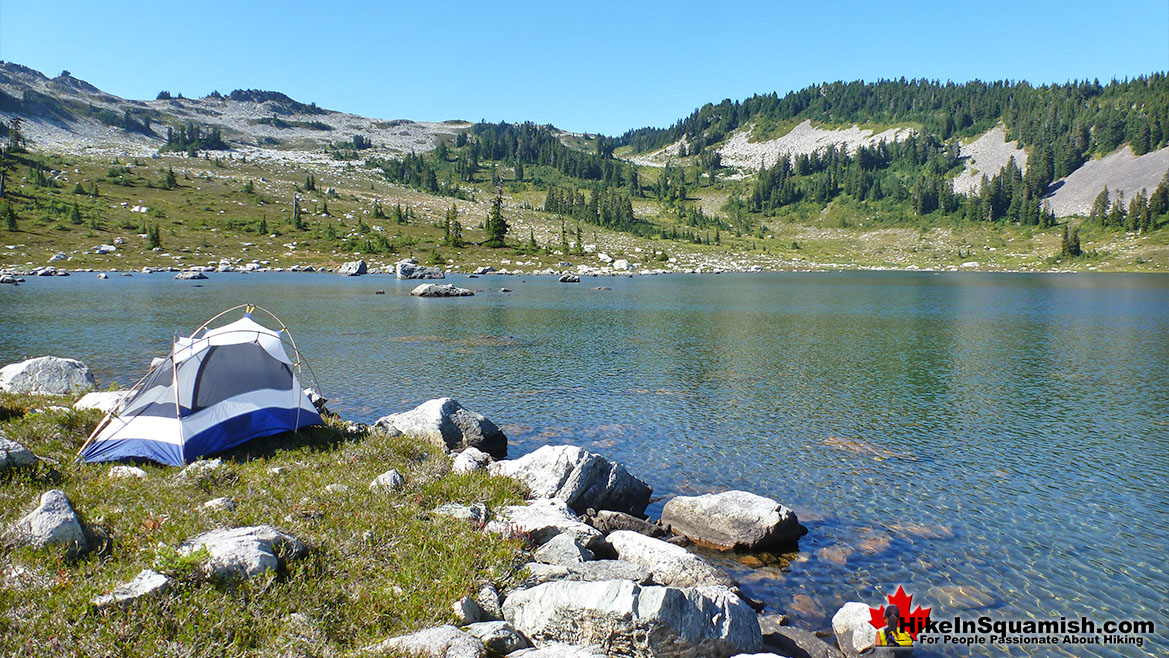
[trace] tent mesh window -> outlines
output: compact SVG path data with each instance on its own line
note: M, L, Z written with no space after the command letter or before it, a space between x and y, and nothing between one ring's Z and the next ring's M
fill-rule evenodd
M194 383L192 413L196 412L237 395L260 389L288 390L292 385L293 374L289 366L272 357L256 342L239 344L211 346L202 361Z

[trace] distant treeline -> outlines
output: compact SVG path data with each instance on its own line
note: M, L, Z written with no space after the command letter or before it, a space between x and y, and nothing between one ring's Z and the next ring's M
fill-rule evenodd
M960 84L927 80L883 80L873 83L841 82L812 86L780 96L775 93L755 96L745 100L707 104L667 129L645 128L626 132L616 143L642 151L658 149L686 137L690 154L701 153L705 147L721 141L740 126L755 124L764 129L806 119L832 124L918 124L929 134L945 140L976 135L1002 122L1007 128L1008 138L1024 145L1049 148L1058 176L1073 170L1094 154L1108 153L1125 142L1139 155L1169 144L1169 84L1163 72L1102 85L1096 81L1034 87L1025 82L971 82Z

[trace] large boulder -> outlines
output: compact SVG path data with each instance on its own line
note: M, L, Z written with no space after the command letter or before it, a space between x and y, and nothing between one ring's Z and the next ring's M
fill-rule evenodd
M497 511L495 520L487 524L487 529L508 536L527 536L536 546L541 546L559 534L568 534L583 546L594 551L604 546L604 537L595 529L581 521L563 501L556 499L540 499L524 505L506 506Z
M632 531L614 531L605 538L621 560L633 562L649 569L657 583L677 587L708 586L734 586L736 581L726 572L682 547Z
M395 266L396 274L397 279L441 279L446 278L443 270L437 267L431 267L419 265L416 260L410 259L397 262Z
M129 391L94 391L86 394L74 403L73 408L79 410L92 409L96 409L107 414L118 405Z
M847 658L856 658L876 644L877 630L871 623L870 607L866 604L859 602L848 602L836 612L832 619L832 627L839 647Z
M696 496L678 496L667 502L662 510L662 523L674 533L685 536L698 544L723 550L740 550L757 551L792 544L807 531L799 522L794 512L773 500L749 492L734 490L721 493Z
M339 269L338 272L343 275L350 276L358 276L367 274L368 268L364 260L345 262Z
M396 432L428 441L449 451L456 451L474 447L496 458L506 458L508 440L505 434L492 422L480 414L465 408L452 398L438 398L424 403L409 411L385 416L374 423L375 428Z
M422 284L411 290L410 295L420 297L450 297L473 296L475 291L469 289L461 288L448 284Z
M392 649L405 654L438 658L483 658L487 655L484 642L476 637L451 625L445 625L419 631L407 635L389 638L376 645L364 648L361 654L383 655Z
M512 593L503 604L504 617L538 646L551 642L600 646L606 654L645 658L723 658L760 649L762 645L761 633L754 611L729 589L720 587L682 588L639 585L626 579L600 582L552 582Z
M0 471L31 466L37 463L38 459L32 452L20 444L10 440L0 432Z
M45 356L7 365L0 369L0 391L19 394L48 395L76 395L95 387L95 381L88 367L77 360L52 356Z
M565 501L576 513L584 513L587 509L621 511L637 516L643 516L653 489L649 485L629 473L623 465L609 461L602 456L574 446L545 446L519 459L497 462L490 467L491 472L516 479L527 485L533 498L555 498Z
M14 546L26 546L37 548L59 545L66 546L78 551L85 551L88 547L88 541L81 523L66 494L59 490L50 490L42 495L38 507L9 527L4 536L6 544Z
M203 565L204 572L213 579L223 581L249 579L271 570L275 570L286 561L303 555L308 551L302 542L268 525L262 525L228 529L218 529L202 533L186 540L179 548L179 554L190 555L202 549L207 551L209 557Z

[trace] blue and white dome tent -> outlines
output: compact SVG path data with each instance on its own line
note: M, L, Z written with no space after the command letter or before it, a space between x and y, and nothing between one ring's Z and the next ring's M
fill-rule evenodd
M100 423L77 454L87 462L144 459L177 466L258 438L322 423L320 415L299 383L302 358L287 328L273 313L253 305L242 305L226 310L207 321L188 337L176 336L169 358L159 360ZM280 325L278 330L269 329L252 319L252 312L259 309ZM208 328L213 322L238 309L244 309L244 317L220 327ZM297 360L293 364L285 349L285 339Z

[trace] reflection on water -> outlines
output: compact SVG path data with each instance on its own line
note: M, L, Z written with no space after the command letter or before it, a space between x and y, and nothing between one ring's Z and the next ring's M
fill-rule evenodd
M131 383L170 343L172 331L188 332L222 308L250 301L276 312L290 327L335 410L364 422L448 394L505 426L517 455L549 443L574 443L622 461L664 495L742 488L769 496L795 508L810 530L785 568L720 558L750 593L812 628L826 628L831 613L846 600L878 601L901 583L942 616L968 608L1006 617L1162 618L1169 601L1164 545L1169 526L1169 278L1143 275L975 275L831 273L613 279L607 292L535 278L508 278L509 296L496 293L500 280L465 280L486 290L472 298L428 300L408 297L409 284L384 277L347 278L322 275L212 275L201 289L156 275L98 281L85 274L0 290L0 362L51 353L84 359L102 382ZM1120 656L1165 651L1164 623L1154 647L1117 649Z

